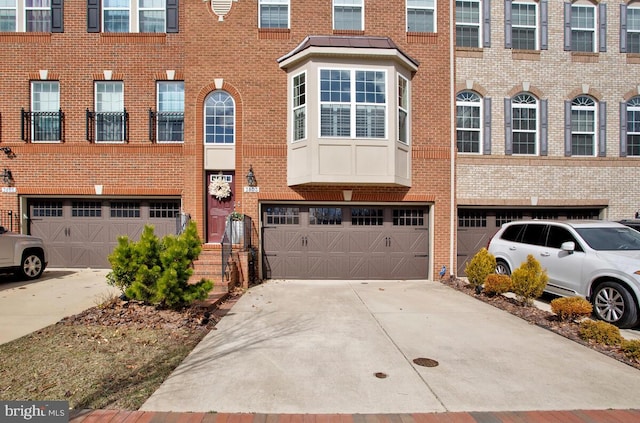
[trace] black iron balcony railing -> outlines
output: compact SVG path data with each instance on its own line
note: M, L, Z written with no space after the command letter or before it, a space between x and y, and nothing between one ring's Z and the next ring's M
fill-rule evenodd
M42 112L26 111L21 108L21 133L23 141L32 142L63 142L63 131L64 113L60 110L56 112Z
M184 142L184 112L155 112L149 108L149 140L152 142Z
M126 109L121 112L93 112L88 109L86 111L86 140L92 142L125 142L129 141L128 124L129 117Z

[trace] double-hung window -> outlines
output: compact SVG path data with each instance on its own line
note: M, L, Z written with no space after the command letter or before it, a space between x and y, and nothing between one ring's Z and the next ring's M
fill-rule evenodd
M406 16L407 28L407 32L436 32L436 7L435 0L406 0L407 18Z
M595 6L587 5L573 5L571 9L571 41L572 51L587 52L594 52L596 47L596 10Z
M124 33L151 33L178 32L178 0L87 0L87 28L88 32Z
M364 30L364 0L333 0L333 26L334 30L355 30L360 31Z
M480 96L474 92L468 91L463 91L456 96L456 129L457 147L459 153L480 153L482 144L481 140L482 134L482 112L481 108L482 104Z
M511 19L512 43L511 47L514 49L531 50L537 49L537 4L529 2L523 3L519 3L513 2L511 6Z
M259 28L273 28L284 29L289 28L289 0L259 0Z
M157 102L156 125L156 138L158 142L184 142L184 81L161 81L157 83L157 93L158 97Z
M126 114L124 106L124 92L123 83L119 81L100 81L95 83L95 102L95 140L98 142L123 142L126 138Z
M461 47L481 47L481 7L480 0L456 0L456 46Z
M63 0L0 0L0 32L63 32Z
M626 28L623 24L621 34L621 51L629 53L640 53L640 3L635 3L629 6L625 5L621 5L621 19L624 19L624 15L626 15L625 24L626 22Z
M626 152L628 156L640 156L640 96L635 96L626 103L626 132L624 142L626 142Z
M31 140L34 142L61 141L61 119L59 82L55 81L35 81L31 83L31 102L30 125Z
M205 98L205 143L210 144L231 144L235 143L235 104L233 99L230 94L224 91L214 91Z
M398 75L398 141L408 145L409 141L409 129L408 125L409 109L409 81L402 76Z
M537 154L538 113L538 100L530 94L524 93L514 97L512 101L512 140L513 154L533 155Z
M380 138L386 138L386 118L387 114L386 87L386 73L382 71L348 70L341 69L321 69L320 74L320 137Z
M306 97L306 73L304 72L293 77L293 129L293 142L306 139L307 110Z
M583 95L575 98L571 104L571 156L594 156L596 152L596 103L593 98Z

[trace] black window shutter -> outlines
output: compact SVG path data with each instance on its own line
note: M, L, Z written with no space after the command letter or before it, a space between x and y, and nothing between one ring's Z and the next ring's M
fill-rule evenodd
M626 53L627 51L627 4L621 4L620 7L620 53Z
M504 28L505 48L508 49L512 48L512 0L505 0L504 5Z
M598 121L599 132L598 143L598 157L606 157L606 102L599 102L598 107L599 118Z
M543 156L548 156L548 103L546 99L544 100L540 100L540 155Z
M606 39L607 26L606 23L606 3L602 3L598 5L599 33L599 52L607 52Z
M483 103L484 107L483 114L484 112L483 142L483 155L491 155L491 98L484 98Z
M64 27L63 23L64 19L63 6L63 0L52 0L51 5L51 33L64 33Z
M483 15L483 47L491 47L491 15L490 0L486 0L482 2L483 4L483 9L482 11Z
M179 33L179 8L178 6L179 0L166 0L166 33Z
M541 19L540 28L540 50L548 50L548 7L547 0L540 0L540 15Z
M87 0L87 32L92 33L100 32L100 0Z
M571 111L572 101L565 101L565 156L569 158L572 154L572 132L571 115Z
M511 98L504 98L504 114L505 136L505 155L513 155L513 145L512 122L512 113Z
M572 7L571 3L565 3L564 6L564 51L571 51L571 32L572 34L571 25L571 11Z
M619 152L620 157L627 157L627 102L621 102L620 105L620 154Z

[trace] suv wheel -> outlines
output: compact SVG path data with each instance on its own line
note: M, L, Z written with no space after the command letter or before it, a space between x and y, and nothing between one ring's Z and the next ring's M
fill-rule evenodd
M501 275L505 275L509 276L511 275L511 271L508 265L505 261L501 260L497 260L496 265L495 273Z
M623 286L617 282L609 281L601 284L597 287L592 298L594 311L595 315L600 319L617 326L621 328L630 328L635 326L638 321L638 307L631 293Z
M28 251L23 254L20 270L22 276L27 279L35 279L39 278L42 274L44 270L44 265L43 260L42 253L36 252L30 252Z

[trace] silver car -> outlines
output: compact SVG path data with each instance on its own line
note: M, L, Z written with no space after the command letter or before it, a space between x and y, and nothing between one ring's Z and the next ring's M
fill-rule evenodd
M42 239L35 237L6 231L4 227L0 226L0 272L18 273L22 278L29 279L36 279L40 277L46 268L47 262L47 253Z
M503 225L490 241L488 249L497 259L497 273L510 275L512 271L526 261L528 254L533 255L547 271L549 278L546 291L561 296L580 296L590 300L593 305L595 315L601 319L622 328L633 327L640 323L639 316L640 282L640 232L619 223L593 220L583 221L555 221L534 220L530 221L515 221Z

